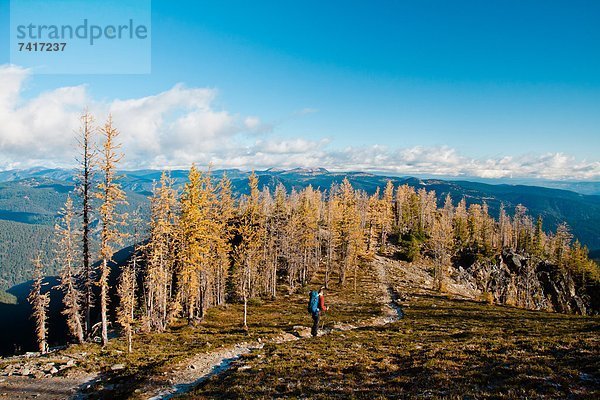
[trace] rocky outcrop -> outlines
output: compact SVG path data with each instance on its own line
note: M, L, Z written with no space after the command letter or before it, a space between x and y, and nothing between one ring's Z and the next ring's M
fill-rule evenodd
M62 376L62 371L72 368L77 364L75 359L65 356L57 356L50 359L44 355L40 357L38 353L28 353L24 356L17 356L4 359L6 363L3 369L0 369L0 376L28 376L37 378L50 377L60 373Z
M544 262L539 264L537 276L554 310L558 312L568 313L587 314L591 312L588 296L584 293L580 293L585 290L577 285L571 274L550 264Z
M570 272L543 261L539 261L511 251L504 251L501 255L490 261L475 260L469 265L457 265L452 268L451 278L458 283L470 288L475 287L481 292L481 297L499 304L503 304L536 310L543 310L587 315L598 313L597 306L592 303L584 285L578 283Z

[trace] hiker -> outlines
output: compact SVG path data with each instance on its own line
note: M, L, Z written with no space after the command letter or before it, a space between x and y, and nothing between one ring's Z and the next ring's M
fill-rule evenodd
M320 317L320 313L327 311L324 301L324 294L323 292L325 288L321 287L318 292L314 290L310 292L310 296L308 310L311 314L313 319L313 324L312 328L311 333L313 337L317 336Z

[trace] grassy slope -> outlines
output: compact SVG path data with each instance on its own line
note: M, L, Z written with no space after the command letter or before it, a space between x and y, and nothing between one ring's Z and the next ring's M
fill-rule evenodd
M249 328L247 332L241 329L242 313L242 304L237 304L214 308L209 310L204 320L195 327L190 327L182 320L163 333L141 334L135 335L133 353L127 354L125 340L111 340L105 350L96 344L74 345L56 354L41 357L40 363L47 362L63 354L79 359L77 370L102 371L102 380L86 392L90 398L127 398L136 396L136 389L143 387L149 378L163 375L164 371L171 370L179 362L200 353L204 353L243 342L252 342L259 339L266 340L277 337L284 332L294 332L294 326L310 326L312 320L306 310L309 290L317 287L313 285L295 294L287 295L282 292L276 300L259 300L250 303L248 320ZM342 288L334 283L327 292L327 303L333 306L333 311L324 319L325 327L330 327L335 323L351 323L381 315L381 308L377 298L367 294L378 290L374 276L370 274L361 274L361 290L355 295L350 287ZM116 364L125 364L125 370L112 371L110 367Z
M301 341L268 346L243 359L249 368L237 369L209 380L188 397L196 399L210 398L287 397L296 398L374 398L401 397L452 398L596 398L600 395L600 319L529 311L446 298L423 290L413 291L396 280L395 285L405 296L405 319L382 327L369 327Z
M417 283L406 284L413 276L394 263L390 274L394 287L402 294L406 317L399 322L379 327L366 327L344 332L337 331L325 336L278 344L268 344L262 349L242 358L237 366L246 365L249 369L234 368L222 375L209 379L187 398L270 398L274 397L329 398L423 397L432 398L591 398L600 395L600 319L527 311L447 298L416 287ZM162 334L136 335L133 354L126 354L124 340L112 340L105 350L94 344L73 346L63 351L81 359L77 367L90 371L104 371L102 381L91 388L91 398L136 398L136 389L143 387L147 380L175 367L179 361L232 344L270 338L293 330L295 325L309 326L310 318L306 312L308 287L301 294L281 295L277 300L257 302L250 305L249 332L240 330L241 305L231 305L210 310L204 321L194 328L179 324ZM336 324L354 324L382 314L378 299L381 294L372 270L361 272L358 293L354 294L351 283L343 289L334 284L326 297L333 310L325 317L325 327L332 327ZM117 363L126 364L125 370L111 372L110 367Z

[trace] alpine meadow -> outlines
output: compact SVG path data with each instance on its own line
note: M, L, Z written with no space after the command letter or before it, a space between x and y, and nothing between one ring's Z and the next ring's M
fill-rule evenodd
M0 323L0 397L14 399L600 399L600 171L599 146L600 58L598 51L600 5L584 0L486 3L467 1L282 2L98 1L0 1L0 24L7 27L0 41L9 51L0 56ZM58 26L64 34L42 36Z

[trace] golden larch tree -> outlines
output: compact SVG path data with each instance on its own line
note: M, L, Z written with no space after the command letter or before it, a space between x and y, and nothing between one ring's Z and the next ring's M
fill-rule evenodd
M173 282L172 278L175 270L177 260L176 249L177 244L178 204L177 192L174 188L174 181L167 173L163 171L159 183L154 185L151 200L150 237L143 249L146 256L146 268L144 276L145 310L145 328L164 331L171 315L170 308L173 295Z
M208 221L208 204L209 200L206 196L206 192L203 188L203 180L202 175L194 165L192 165L181 199L180 236L181 266L179 272L179 297L190 324L194 323L201 315L203 311L201 307L202 302L201 293L203 289L201 279L202 274L206 269L210 250L207 238L209 234Z
M236 234L240 237L240 242L235 249L234 256L236 267L236 273L235 280L244 305L243 314L243 327L247 329L248 301L254 294L254 285L261 258L261 251L262 245L261 240L264 236L264 226L262 223L260 197L260 192L258 186L258 178L253 171L249 178L250 194L241 206L239 223Z
M134 312L136 303L135 288L136 274L132 264L130 261L121 271L117 288L117 293L119 300L119 304L116 311L117 321L120 325L126 338L128 351L130 353L132 352L133 332L133 326L135 321L134 316Z
M112 118L110 115L101 131L104 141L101 148L99 162L99 168L102 174L102 180L98 185L97 197L102 201L99 208L100 234L100 274L98 282L100 289L101 338L103 347L108 343L108 311L109 291L108 281L110 273L110 265L116 245L121 244L124 235L119 228L125 225L126 214L117 212L117 206L127 204L125 193L118 182L117 167L123 157L119 152L120 146L117 142L119 131L113 127Z
M68 327L71 334L79 344L84 341L84 335L81 312L81 306L82 294L79 289L77 281L78 271L76 264L79 258L79 253L77 245L77 233L74 223L74 218L75 214L71 197L68 196L64 207L61 211L61 217L60 222L55 225L56 256L55 258L57 263L60 267L60 282L59 287L63 292L63 301L64 309L62 312L66 317Z
M333 200L337 209L335 213L334 229L337 231L335 236L337 240L336 247L339 265L339 283L343 285L345 283L347 271L351 267L355 269L358 267L358 259L363 249L364 243L364 239L355 191L346 177L340 187L339 193Z
M435 218L429 232L429 239L427 242L427 248L433 255L435 261L433 289L439 291L443 291L445 286L446 270L450 263L454 244L453 219L453 207L450 195L448 194L445 200L444 207L436 212Z
M232 195L231 182L225 173L224 173L218 184L218 198L214 198L216 202L212 207L211 217L214 221L213 228L214 251L213 280L213 299L214 305L222 305L225 301L226 282L230 265L231 244L233 233L232 221L235 215L235 207Z

